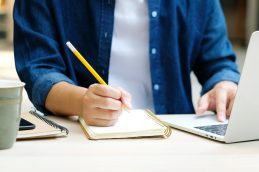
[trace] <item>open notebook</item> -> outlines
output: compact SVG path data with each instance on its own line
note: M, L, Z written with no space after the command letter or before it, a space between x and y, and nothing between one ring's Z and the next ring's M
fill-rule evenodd
M21 116L21 118L23 118L32 123L35 125L35 128L30 130L26 130L18 131L17 139L19 140L26 139L48 138L51 137L60 137L67 136L69 131L68 130L68 129L56 123L41 115L38 111L34 110L30 110L32 111L22 113Z
M102 127L90 126L86 124L83 118L79 118L79 121L86 135L89 139L96 140L101 139L124 138L147 137L162 137L166 138L170 136L171 134L171 128L166 125L159 120L151 111L147 110L130 110L130 113L125 111L123 111L117 122L114 126L106 127Z

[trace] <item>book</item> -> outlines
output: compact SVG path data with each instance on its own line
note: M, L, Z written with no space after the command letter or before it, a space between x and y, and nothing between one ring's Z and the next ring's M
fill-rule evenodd
M69 132L68 129L60 125L44 116L39 112L35 110L30 110L32 111L22 113L20 117L30 122L35 125L35 128L30 130L26 130L18 131L17 140L28 139L51 138L49 137L62 137L67 136Z
M82 128L88 139L92 140L107 139L127 138L148 137L161 137L166 138L170 136L171 134L171 128L165 124L153 114L150 110L145 110L140 109L136 110L130 110L130 112L122 111L122 113L117 122L114 126L106 127L100 127L87 125L87 124L82 117L79 117L79 124L80 122Z

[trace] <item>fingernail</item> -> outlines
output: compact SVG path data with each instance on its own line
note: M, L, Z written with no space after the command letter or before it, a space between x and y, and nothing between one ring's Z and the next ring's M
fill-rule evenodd
M125 100L124 103L128 108L132 108L132 107L131 103L127 100Z
M219 117L220 121L223 122L226 120L226 117L223 115Z
M203 113L204 109L202 107L198 107L197 112L198 115L201 115Z

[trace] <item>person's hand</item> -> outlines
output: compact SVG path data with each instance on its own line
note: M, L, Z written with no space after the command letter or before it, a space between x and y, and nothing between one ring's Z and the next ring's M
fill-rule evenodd
M111 126L115 124L118 119L119 116L121 111L122 105L126 106L126 108L131 108L131 98L130 94L121 88L117 88L106 85L98 84L92 84L88 89L85 94L83 98L82 107L82 111L81 115L84 119L88 125L101 126Z
M219 121L223 122L227 118L229 118L232 108L237 89L237 85L235 83L228 81L222 81L215 85L214 88L200 98L197 109L196 113L199 115L203 114L206 111L216 111L217 117Z

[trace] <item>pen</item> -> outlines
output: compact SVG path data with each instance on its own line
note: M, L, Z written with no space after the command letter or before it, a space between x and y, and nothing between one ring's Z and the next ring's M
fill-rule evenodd
M68 41L66 44L68 47L73 53L81 62L89 71L97 80L100 84L102 84L107 85L107 84L101 77L94 69L85 59L79 52L71 43L71 42ZM122 108L128 112L129 112L129 110L126 106L125 108L125 105L122 105Z

